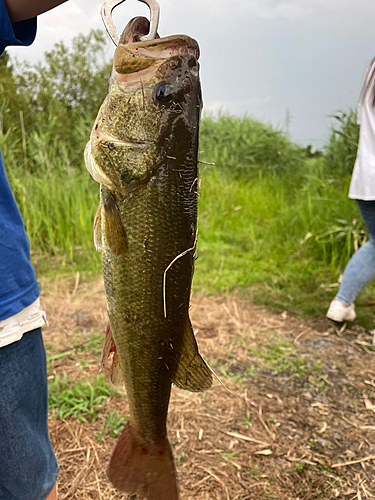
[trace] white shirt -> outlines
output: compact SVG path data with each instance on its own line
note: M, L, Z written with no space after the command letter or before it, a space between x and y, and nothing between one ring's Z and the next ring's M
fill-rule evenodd
M375 200L375 108L373 104L375 96L374 90L375 84L375 59L373 59L365 74L358 103L358 117L357 122L360 126L360 135L357 155L351 180L349 192L349 198L363 200Z
M0 348L17 341L21 339L24 333L25 333L40 327L47 323L45 313L41 308L39 297L38 299L18 313L4 320L0 320Z

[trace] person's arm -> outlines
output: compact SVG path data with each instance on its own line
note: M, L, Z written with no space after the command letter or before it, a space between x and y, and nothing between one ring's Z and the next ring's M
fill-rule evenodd
M33 18L40 14L49 10L63 3L68 0L4 0L9 16L11 23Z

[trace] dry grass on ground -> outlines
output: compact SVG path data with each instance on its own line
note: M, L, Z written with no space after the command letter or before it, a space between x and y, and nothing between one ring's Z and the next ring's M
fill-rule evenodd
M193 394L172 388L168 430L176 460L182 500L258 500L262 498L273 498L281 500L346 499L375 499L375 366L370 333L356 326L341 332L326 320L303 321L285 314L277 314L256 307L234 296L208 297L200 295L192 298L191 315L201 352L219 375L226 387L216 381L213 388L204 394ZM98 374L99 350L89 342L93 334L104 332L107 323L103 288L100 280L84 282L65 279L44 283L43 304L52 325L45 332L45 341L52 359L48 370L51 379L66 372L70 380L92 379ZM111 500L128 498L112 489L106 478L105 472L115 440L103 426L106 417L113 412L123 415L128 413L127 401L118 393L104 402L100 418L86 424L70 418L63 421L53 417L51 412L50 431L60 464L59 493L60 500Z

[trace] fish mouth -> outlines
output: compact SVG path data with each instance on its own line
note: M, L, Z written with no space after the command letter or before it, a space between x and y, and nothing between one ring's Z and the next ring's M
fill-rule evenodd
M158 36L153 40L143 41L139 41L140 37L148 32L149 22L146 18L138 17L130 21L120 37L120 41L115 53L113 63L115 72L120 75L130 75L148 70L157 69L164 61L177 56L190 56L192 60L196 62L199 58L200 53L198 43L193 39L186 35L174 35L162 38Z
M120 37L119 46L133 45L137 51L142 51L157 52L161 50L159 49L173 51L176 53L182 50L191 49L198 60L200 54L199 50L199 46L196 40L186 35L176 35L160 38L158 32L154 40L140 41L141 36L148 34L150 27L150 23L147 18L139 16L132 19L124 29Z

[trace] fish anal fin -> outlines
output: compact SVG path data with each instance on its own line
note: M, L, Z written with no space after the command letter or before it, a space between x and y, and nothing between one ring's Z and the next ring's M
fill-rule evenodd
M123 387L124 385L122 371L116 347L110 331L110 326L108 326L106 332L105 339L103 345L101 358L100 365L101 363L101 368L104 373L107 380L110 380L113 385L117 387Z
M124 256L127 251L128 247L126 234L119 210L113 194L107 189L107 193L103 201L103 212L102 210L104 236L108 247L112 253L118 257Z
M177 486L176 473L171 450L170 445L166 437L154 442L145 440L134 430L129 422L122 433L111 458L109 468L107 473L110 480L114 487L121 491L131 494L139 494L149 500L178 500L179 496Z
M197 344L190 321L188 319L186 326L183 339L183 344L179 363L175 374L171 381L179 388L193 392L198 392L206 390L212 386L212 374L210 369L199 353Z
M100 202L97 209L94 221L93 233L94 237L94 244L97 251L100 252L102 251L102 237L101 216L101 210L102 206L101 202Z

